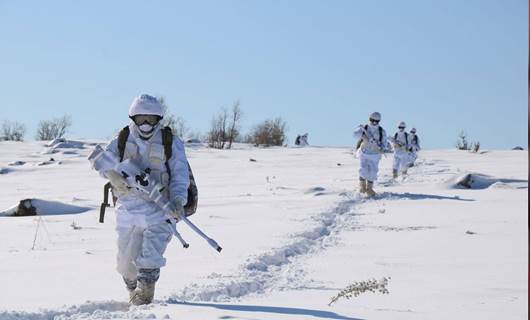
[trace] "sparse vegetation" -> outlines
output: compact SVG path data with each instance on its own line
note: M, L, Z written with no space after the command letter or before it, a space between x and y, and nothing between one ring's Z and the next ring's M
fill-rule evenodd
M0 134L2 140L11 141L23 141L26 132L26 128L24 124L17 122L7 121L7 120L2 123Z
M350 299L364 293L369 292L375 293L378 292L382 294L389 294L387 287L388 283L391 278L384 277L379 280L372 279L364 281L355 282L339 292L336 296L332 297L329 304L330 306L341 298Z
M174 135L178 136L181 140L185 141L188 137L190 133L190 129L186 124L186 122L184 118L180 116L175 116L169 113L169 107L164 97L161 96L156 98L162 106L164 116L161 122L162 126L166 126L170 127Z
M61 116L63 117L40 121L37 130L36 136L36 140L51 140L61 138L63 138L70 128L72 124L72 118L68 115Z
M257 146L282 146L286 143L287 139L286 135L287 127L287 123L280 117L273 119L269 119L255 126L249 135L247 136L246 141L253 144Z
M459 133L458 138L456 145L456 148L459 150L469 150L469 145L467 135L463 130Z
M233 142L237 141L240 135L240 122L243 114L240 107L240 103L237 99L234 103L231 111L229 112L226 108L222 108L218 114L212 118L210 129L207 135L207 140L209 147L220 149L231 149Z

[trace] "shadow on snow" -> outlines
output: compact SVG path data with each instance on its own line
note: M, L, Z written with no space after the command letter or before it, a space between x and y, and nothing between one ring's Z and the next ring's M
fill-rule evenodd
M319 310L296 308L250 305L225 304L203 303L185 302L169 301L169 303L197 307L209 307L228 311L251 312L256 312L277 314L290 315L310 316L318 318L342 320L360 320L362 319L344 316L331 312Z
M416 200L447 200L464 201L469 202L476 201L473 199L468 199L462 198L458 196L451 196L453 197L445 196L428 194L424 194L408 193L383 192L378 197L382 198L386 198L388 197L397 199Z

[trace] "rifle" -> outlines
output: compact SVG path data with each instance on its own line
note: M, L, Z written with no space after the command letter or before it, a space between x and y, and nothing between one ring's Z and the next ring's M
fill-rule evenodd
M100 145L97 145L94 150L89 156L88 159L96 171L101 172L115 171L126 180L128 187L144 194L160 208L166 213L171 223L174 234L179 240L185 248L190 247L176 230L176 222L183 221L194 231L207 241L210 246L214 248L217 252L221 252L222 249L215 240L211 239L189 220L186 215L176 210L175 205L165 197L163 193L166 187L150 179L149 175L150 169L142 170L129 159L121 162L118 162L115 156L109 152L104 150Z

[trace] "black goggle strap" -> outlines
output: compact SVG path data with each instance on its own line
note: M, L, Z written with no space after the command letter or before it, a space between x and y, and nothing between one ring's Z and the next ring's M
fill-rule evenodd
M160 117L155 115L137 115L133 117L132 118L132 119L135 123L137 125L149 124L154 126L155 125L160 121Z

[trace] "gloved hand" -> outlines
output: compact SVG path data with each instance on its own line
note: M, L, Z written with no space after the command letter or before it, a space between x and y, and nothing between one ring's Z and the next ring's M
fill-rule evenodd
M114 171L109 171L105 173L106 177L108 178L112 185L119 193L126 194L130 191L130 188L127 183L126 179L123 177L118 173Z
M185 212L184 208L180 199L175 199L173 202L174 208L175 206L175 211L171 212L171 216L177 219L178 220L180 220L180 217L185 216Z

